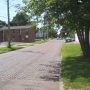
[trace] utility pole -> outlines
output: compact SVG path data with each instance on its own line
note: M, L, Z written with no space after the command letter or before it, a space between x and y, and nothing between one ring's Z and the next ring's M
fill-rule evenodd
M10 11L9 4L9 0L7 0L7 10L8 22L8 48L11 48L11 39L10 36L11 38L10 33Z

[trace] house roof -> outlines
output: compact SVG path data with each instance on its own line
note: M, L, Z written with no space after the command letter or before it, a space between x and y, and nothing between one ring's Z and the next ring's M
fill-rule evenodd
M12 26L11 25L10 30L14 30L23 29L30 29L32 27L28 26ZM7 30L8 30L8 27L4 27L6 26L2 27L1 26L0 31Z

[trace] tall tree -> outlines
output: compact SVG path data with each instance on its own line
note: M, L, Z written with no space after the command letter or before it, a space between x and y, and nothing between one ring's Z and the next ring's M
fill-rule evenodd
M65 26L64 25L60 32L60 36L63 38L70 37L74 37L75 35L75 31L74 30L69 28Z
M0 26L6 26L6 22L1 20L0 21Z
M18 12L14 18L13 19L11 23L11 25L21 26L24 25L28 25L29 23L29 16L23 12Z
M43 13L45 18L46 15L49 19L49 22L53 22L53 24L55 24L65 26L72 30L73 29L74 31L75 29L79 38L80 43L82 51L83 51L83 55L87 57L90 55L89 41L89 37L90 23L90 0L23 0L23 1L25 4L26 11L30 11L35 12L33 13L37 16L41 16Z

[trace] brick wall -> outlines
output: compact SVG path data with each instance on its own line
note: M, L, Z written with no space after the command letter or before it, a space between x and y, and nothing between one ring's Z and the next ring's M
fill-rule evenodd
M16 42L34 42L35 40L35 30L33 29L25 29L19 30L21 29L16 30L18 29L12 29L14 30L10 30L11 41ZM4 31L0 31L0 41L1 43L4 39L4 41L8 41L8 30L2 30Z

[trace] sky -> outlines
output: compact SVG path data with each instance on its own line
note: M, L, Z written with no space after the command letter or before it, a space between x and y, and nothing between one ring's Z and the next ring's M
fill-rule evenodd
M7 0L0 0L0 20L8 22L7 21ZM15 5L20 4L22 5L22 0L10 0L10 19L11 21L16 14L17 8L16 9Z
M0 3L0 20L5 21L7 24L8 19L7 21L7 0L1 0ZM16 14L17 12L16 13L17 9L15 6L18 4L20 4L22 7L23 3L22 5L22 0L10 0L10 22ZM43 26L42 23L39 23L38 26L40 28Z

